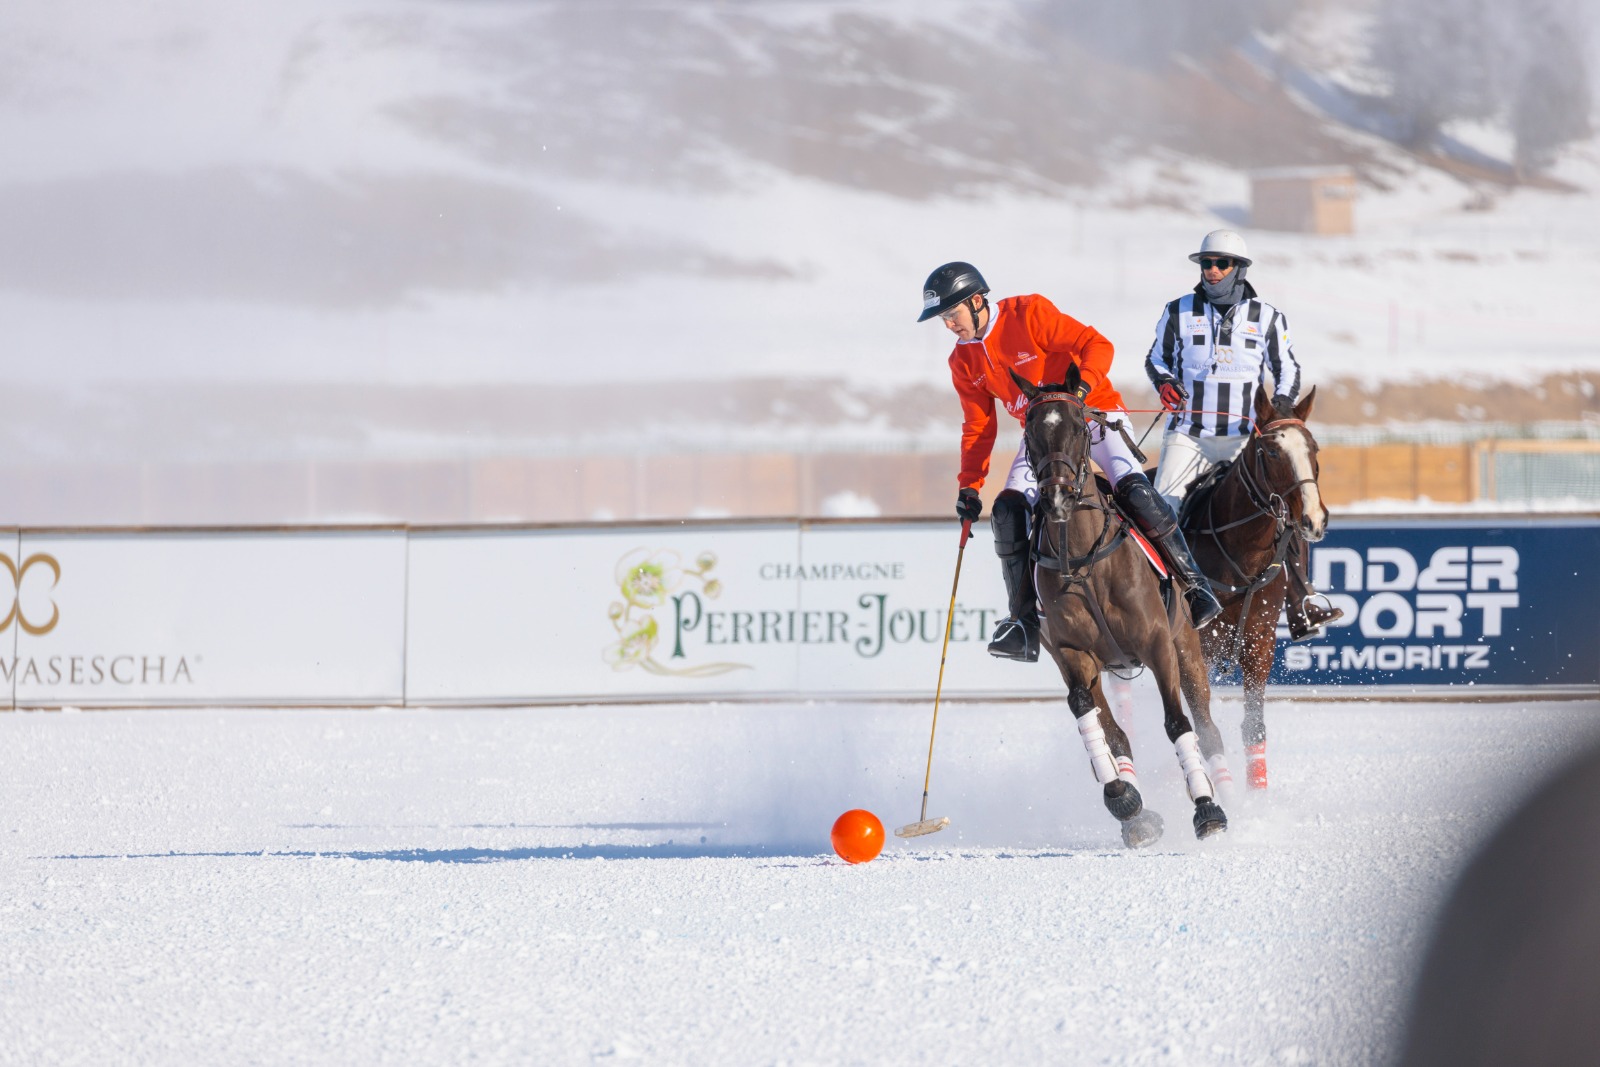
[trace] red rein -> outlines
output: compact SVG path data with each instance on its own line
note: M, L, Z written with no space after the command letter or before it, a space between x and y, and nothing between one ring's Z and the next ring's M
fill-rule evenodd
M1244 420L1250 424L1254 433L1261 434L1280 427L1306 427L1304 420L1296 418L1282 418L1274 419L1263 425L1258 425L1253 418L1246 416ZM1166 409L1122 409L1131 414L1158 413L1173 413ZM1183 409L1193 414L1228 415L1233 413L1220 411Z

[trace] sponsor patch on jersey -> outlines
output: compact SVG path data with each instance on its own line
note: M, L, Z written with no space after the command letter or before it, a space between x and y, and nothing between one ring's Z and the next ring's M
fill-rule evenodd
M1027 352L1019 352L1015 362L1019 365L1035 360L1037 358L1034 354Z

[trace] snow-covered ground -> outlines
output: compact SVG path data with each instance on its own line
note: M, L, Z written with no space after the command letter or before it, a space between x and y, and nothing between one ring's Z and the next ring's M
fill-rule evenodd
M0 715L0 1063L588 1063L1016 1063L1369 1064L1382 1061L1395 1038L1430 914L1472 846L1546 773L1600 735L1596 703L1271 705L1272 792L1235 801L1225 838L1193 841L1174 761L1152 708L1135 714L1134 741L1151 806L1166 814L1167 836L1149 852L1128 854L1103 810L1063 706L950 704L941 711L930 812L952 817L952 828L854 868L831 857L826 833L837 812L864 805L893 825L916 818L929 723L926 705L721 705L435 711L229 710ZM1236 749L1238 707L1222 706L1223 731Z

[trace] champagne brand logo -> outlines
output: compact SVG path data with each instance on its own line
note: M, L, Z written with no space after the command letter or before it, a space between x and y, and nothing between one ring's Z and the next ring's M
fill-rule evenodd
M23 606L22 587L28 572L37 566L46 567L52 574L51 591L59 583L61 575L60 563L52 556L44 553L34 553L18 566L8 554L0 553L0 564L11 577L13 584L13 602L0 624L0 634L8 630L14 621L28 634L39 635L47 634L55 628L60 618L59 607L51 602L51 614L47 622L40 624L30 620Z
M742 647L755 657L776 646L830 646L847 648L862 660L873 660L891 649L919 646L936 649L945 632L946 610L922 605L900 593L871 590L878 582L900 584L909 580L907 564L900 560L861 558L812 560L769 559L749 567L750 585L728 605L715 554L707 550L687 563L674 551L636 548L619 559L613 575L622 598L610 604L608 614L618 639L604 649L603 658L616 671L639 669L656 675L699 678L758 668L752 663L720 661L696 663L697 658L734 653ZM992 609L957 606L951 626L951 642L983 641L999 613ZM802 591L815 588L821 597L812 601Z
M681 634L685 595L674 595L687 586L687 595L698 609L702 598L717 599L722 593L721 580L710 576L718 560L710 551L699 553L691 567L684 564L676 551L639 548L629 552L617 563L614 574L623 599L610 605L607 613L620 640L604 649L604 659L617 672L637 667L653 674L684 677L707 677L750 668L747 664L724 662L670 668L655 657L662 630L653 612L671 602L678 620L675 627ZM675 648L673 658L682 658L681 640Z

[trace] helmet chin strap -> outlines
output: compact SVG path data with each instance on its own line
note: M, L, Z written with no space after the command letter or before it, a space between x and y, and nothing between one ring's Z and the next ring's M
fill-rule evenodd
M989 303L984 295L980 293L969 299L969 308L972 314L974 326L974 337L981 339L984 335L985 326L980 323L980 316L989 310ZM970 301L975 299L979 302L976 308L971 307Z

